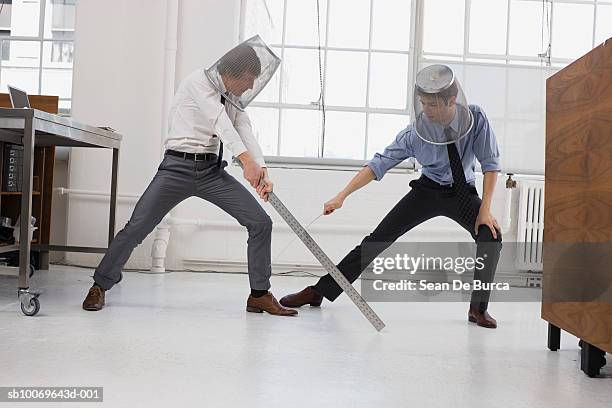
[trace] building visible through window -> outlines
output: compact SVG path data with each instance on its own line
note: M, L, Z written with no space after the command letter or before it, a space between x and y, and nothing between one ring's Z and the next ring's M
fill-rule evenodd
M63 31L53 31L53 42L51 58L51 62L62 62L71 63L73 60L73 56L74 44L73 40L74 36L73 32Z
M51 58L52 62L62 62L71 63L73 58L74 40L75 12L75 0L52 0L52 34L53 42Z
M2 61L6 61L10 60L10 41L6 40L10 37L10 30L6 30L2 29L1 31L0 29L0 39L1 43L0 48L0 53Z

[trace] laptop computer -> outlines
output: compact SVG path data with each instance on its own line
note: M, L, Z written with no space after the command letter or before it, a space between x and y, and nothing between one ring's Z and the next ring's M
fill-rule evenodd
M11 102L13 108L31 108L27 93L25 91L10 85L7 85Z

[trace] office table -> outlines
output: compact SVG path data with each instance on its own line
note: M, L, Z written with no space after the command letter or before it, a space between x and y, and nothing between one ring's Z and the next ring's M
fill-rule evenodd
M0 247L0 253L19 250L19 264L18 295L23 313L29 316L37 314L40 308L39 293L29 291L29 276L30 250L45 252L55 251L70 252L104 253L107 248L50 245L32 245L29 239L29 233L32 205L34 146L60 146L113 149L108 236L108 245L113 240L115 231L115 220L117 197L117 185L119 150L122 138L120 134L80 123L68 118L33 109L0 109L0 141L23 145L24 150L21 204L20 243L15 245Z

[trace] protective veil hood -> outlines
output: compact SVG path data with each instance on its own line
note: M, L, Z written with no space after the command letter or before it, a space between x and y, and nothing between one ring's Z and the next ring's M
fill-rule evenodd
M262 90L270 80L280 65L281 61L259 36L255 35L235 47L229 51L204 72L207 77L217 91L224 95L228 101L242 112ZM222 78L226 78L226 84Z
M460 84L450 67L443 65L432 65L421 70L417 75L414 91L414 105L415 117L414 128L418 136L423 140L429 143L443 145L453 143L466 136L473 127L473 116L468 106L467 100Z

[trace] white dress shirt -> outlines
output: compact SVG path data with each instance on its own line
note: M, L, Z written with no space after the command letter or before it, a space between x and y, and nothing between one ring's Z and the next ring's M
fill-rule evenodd
M235 157L247 151L260 166L265 167L262 151L253 134L250 120L246 112L242 112L228 102L224 106L221 102L221 94L214 88L206 77L203 69L198 69L185 78L181 83L174 97L169 115L168 134L165 143L165 148L182 152L193 153L211 153L218 154L219 146L219 138Z

